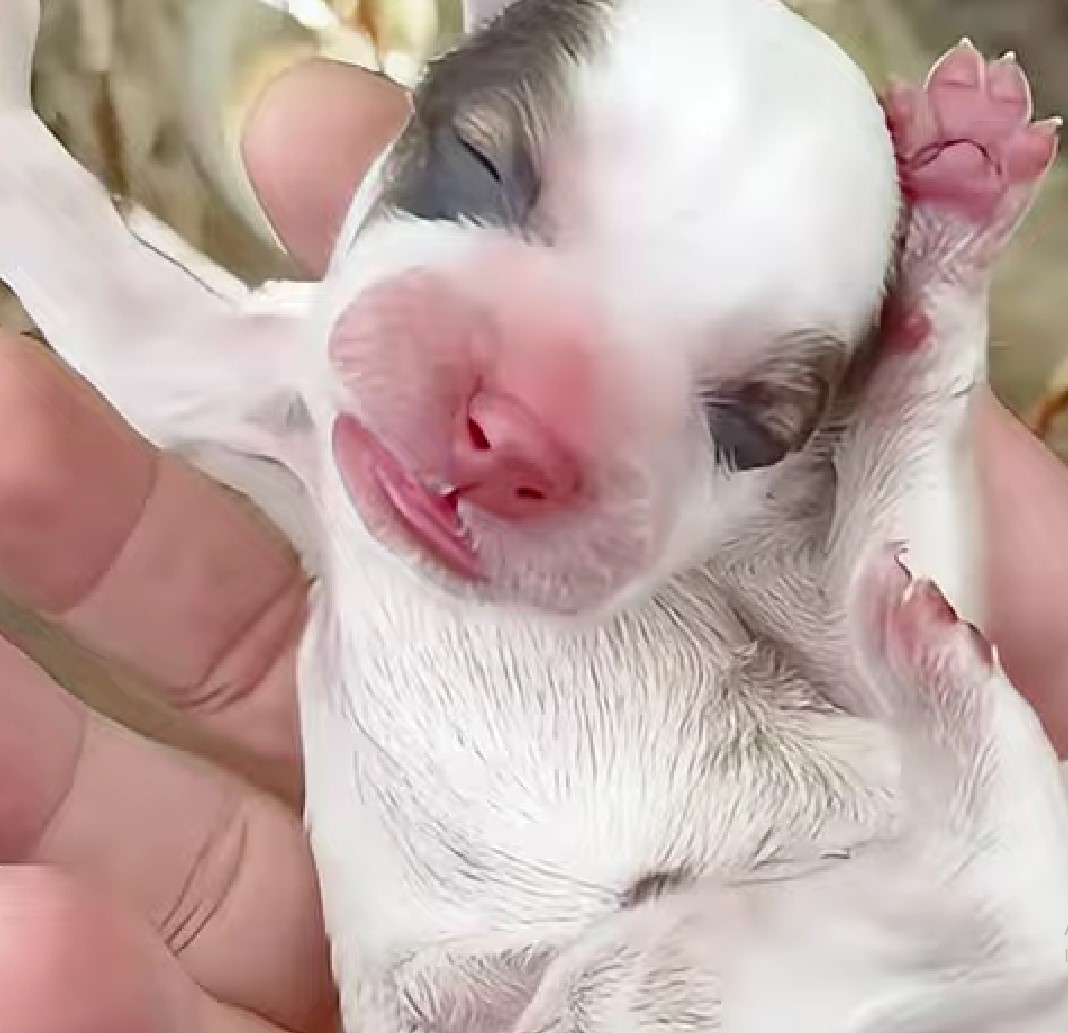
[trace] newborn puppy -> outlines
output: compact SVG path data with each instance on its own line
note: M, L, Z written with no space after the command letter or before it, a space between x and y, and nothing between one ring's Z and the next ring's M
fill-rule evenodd
M985 644L926 579L913 583L884 542L908 543L908 565L936 578L965 614L976 614L967 449L969 392L983 377L988 276L1054 156L1053 127L1032 124L1027 80L1011 60L987 64L967 45L952 51L921 90L899 89L887 100L901 176L882 110L858 69L829 41L775 0L519 0L432 68L414 98L410 123L364 183L323 283L271 285L253 293L187 255L141 215L124 225L97 184L64 155L29 111L26 78L38 4L8 0L1 14L0 269L58 350L148 436L222 470L294 531L319 575L299 669L308 812L347 1030L373 1033L693 1030L912 1033L1063 1029L1068 1008L1068 814L1050 745ZM878 349L873 336L896 267L888 328Z

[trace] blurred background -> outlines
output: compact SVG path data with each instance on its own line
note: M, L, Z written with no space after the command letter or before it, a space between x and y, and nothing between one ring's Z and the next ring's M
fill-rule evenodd
M46 0L33 89L38 110L67 147L113 191L143 204L210 257L251 281L293 272L273 240L233 155L243 112L267 79L307 55L322 54L376 69L407 85L415 81L426 60L454 40L461 28L460 0L274 0L274 10L255 0ZM1034 84L1039 115L1068 113L1068 4L1063 0L793 0L792 5L838 40L880 87L889 76L921 79L934 58L965 35L990 57L1014 49ZM1068 460L1068 418L1049 420L1059 398L1068 402L1068 161L1053 174L996 280L991 359L995 390L1010 407L1040 428L1051 445ZM148 695L130 678L103 669L42 622L0 601L0 628L29 650L55 677L102 708L145 732L190 745L187 733L175 732ZM11 298L0 293L0 322L12 327L26 322ZM115 692L115 678L127 691Z

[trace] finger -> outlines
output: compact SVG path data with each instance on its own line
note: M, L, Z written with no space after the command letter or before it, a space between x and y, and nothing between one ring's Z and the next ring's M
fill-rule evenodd
M145 923L115 900L53 868L31 866L0 867L0 1011L4 1028L23 1033L225 1033L283 1033L279 1028L250 1013L215 1002L195 984Z
M407 93L389 80L353 66L317 59L293 67L269 85L247 117L242 137L242 154L251 183L277 234L296 259L313 275L322 275L352 197L371 164L397 133L408 114Z
M211 767L138 737L102 719L61 690L17 650L0 640L0 864L31 863L54 865L76 873L128 902L155 930L192 978L217 1000L260 1014L289 1029L311 1029L333 1002L315 871L299 819L280 803Z
M293 652L302 622L305 600L304 578L294 554L233 497L174 458L165 457L132 432L102 400L41 347L22 338L0 335L0 406L7 430L0 440L0 589L25 604L57 619L89 646L134 668L162 690L169 702L193 714L213 729L291 772L294 784L299 778Z
M1068 553L1068 469L1036 438L989 395L981 398L978 415L979 468L985 543L988 629L1011 679L1034 705L1061 756L1068 757Z

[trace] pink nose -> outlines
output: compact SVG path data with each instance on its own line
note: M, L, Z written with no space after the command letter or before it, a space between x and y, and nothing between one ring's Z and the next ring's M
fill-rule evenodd
M460 498L494 515L511 520L521 520L545 516L564 507L576 497L579 485L579 465L521 401L504 394L481 390L470 400L466 412L460 414L453 454L453 478Z

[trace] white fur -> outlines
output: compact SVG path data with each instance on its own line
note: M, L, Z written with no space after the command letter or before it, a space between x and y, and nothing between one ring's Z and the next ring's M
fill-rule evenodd
M364 285L405 263L445 265L480 242L479 231L395 223L380 232L346 234L322 287L274 288L246 297L214 294L130 237L97 185L61 152L27 110L24 82L0 80L0 268L59 350L155 441L199 452L205 443L290 468L322 567L299 668L310 832L318 861L347 1029L362 1032L707 1030L894 1033L1063 1029L1068 817L1053 756L1033 717L999 673L989 677L963 652L952 685L966 705L956 723L951 696L932 708L908 678L888 668L858 609L855 573L871 543L901 538L956 591L967 593L967 552L945 549L962 507L946 471L968 412L951 393L982 370L984 294L932 294L939 345L928 358L890 362L854 400L850 423L771 473L725 477L704 456L678 481L641 456L673 507L672 532L646 569L585 620L522 610L456 592L374 538L358 518L330 456L329 431L338 411L368 403L345 390L325 350L334 319ZM585 234L575 244L629 354L650 376L671 362L731 366L800 326L852 338L875 315L897 202L880 111L858 72L824 39L770 0L630 0L605 61L575 73L580 127L618 119L641 162L629 168L589 145L564 196ZM27 0L0 11L0 68L28 67ZM641 877L678 866L697 879L691 887L622 911L620 898ZM917 455L939 511L936 525L914 491ZM681 417L669 442L692 448L697 432ZM251 488L271 511L276 484Z
M893 157L881 112L864 77L829 40L776 1L663 4L648 0L627 0L613 21L607 55L573 69L568 84L574 127L550 137L543 199L544 219L558 229L551 248L511 246L531 262L544 250L562 289L603 323L594 358L600 380L616 394L612 409L626 413L668 413L653 429L651 416L633 435L610 434L597 471L605 482L643 481L647 534L621 530L627 498L608 496L593 520L539 540L552 551L554 563L528 541L467 516L498 587L514 601L565 610L598 602L610 610L712 552L732 533L747 496L767 492L767 476L752 472L725 490L694 400L694 380L739 372L774 344L801 331L852 342L869 326L881 300L898 210ZM469 294L480 289L463 265L497 243L494 231L394 219L357 231L374 198L374 183L363 184L325 284L318 332L324 332L375 285L408 269L432 269ZM364 345L357 362L364 380L388 370L396 382L391 394L354 391L344 405L379 432L383 407L421 406L419 380L432 342L413 357ZM610 525L645 566L647 577L583 575L606 551ZM835 261L812 262L813 239L835 252ZM327 366L316 395L322 397L337 383L337 370ZM551 569L552 577L532 578L529 569ZM768 66L761 54L783 55ZM333 398L320 415L331 420ZM679 16L692 28L680 35Z

